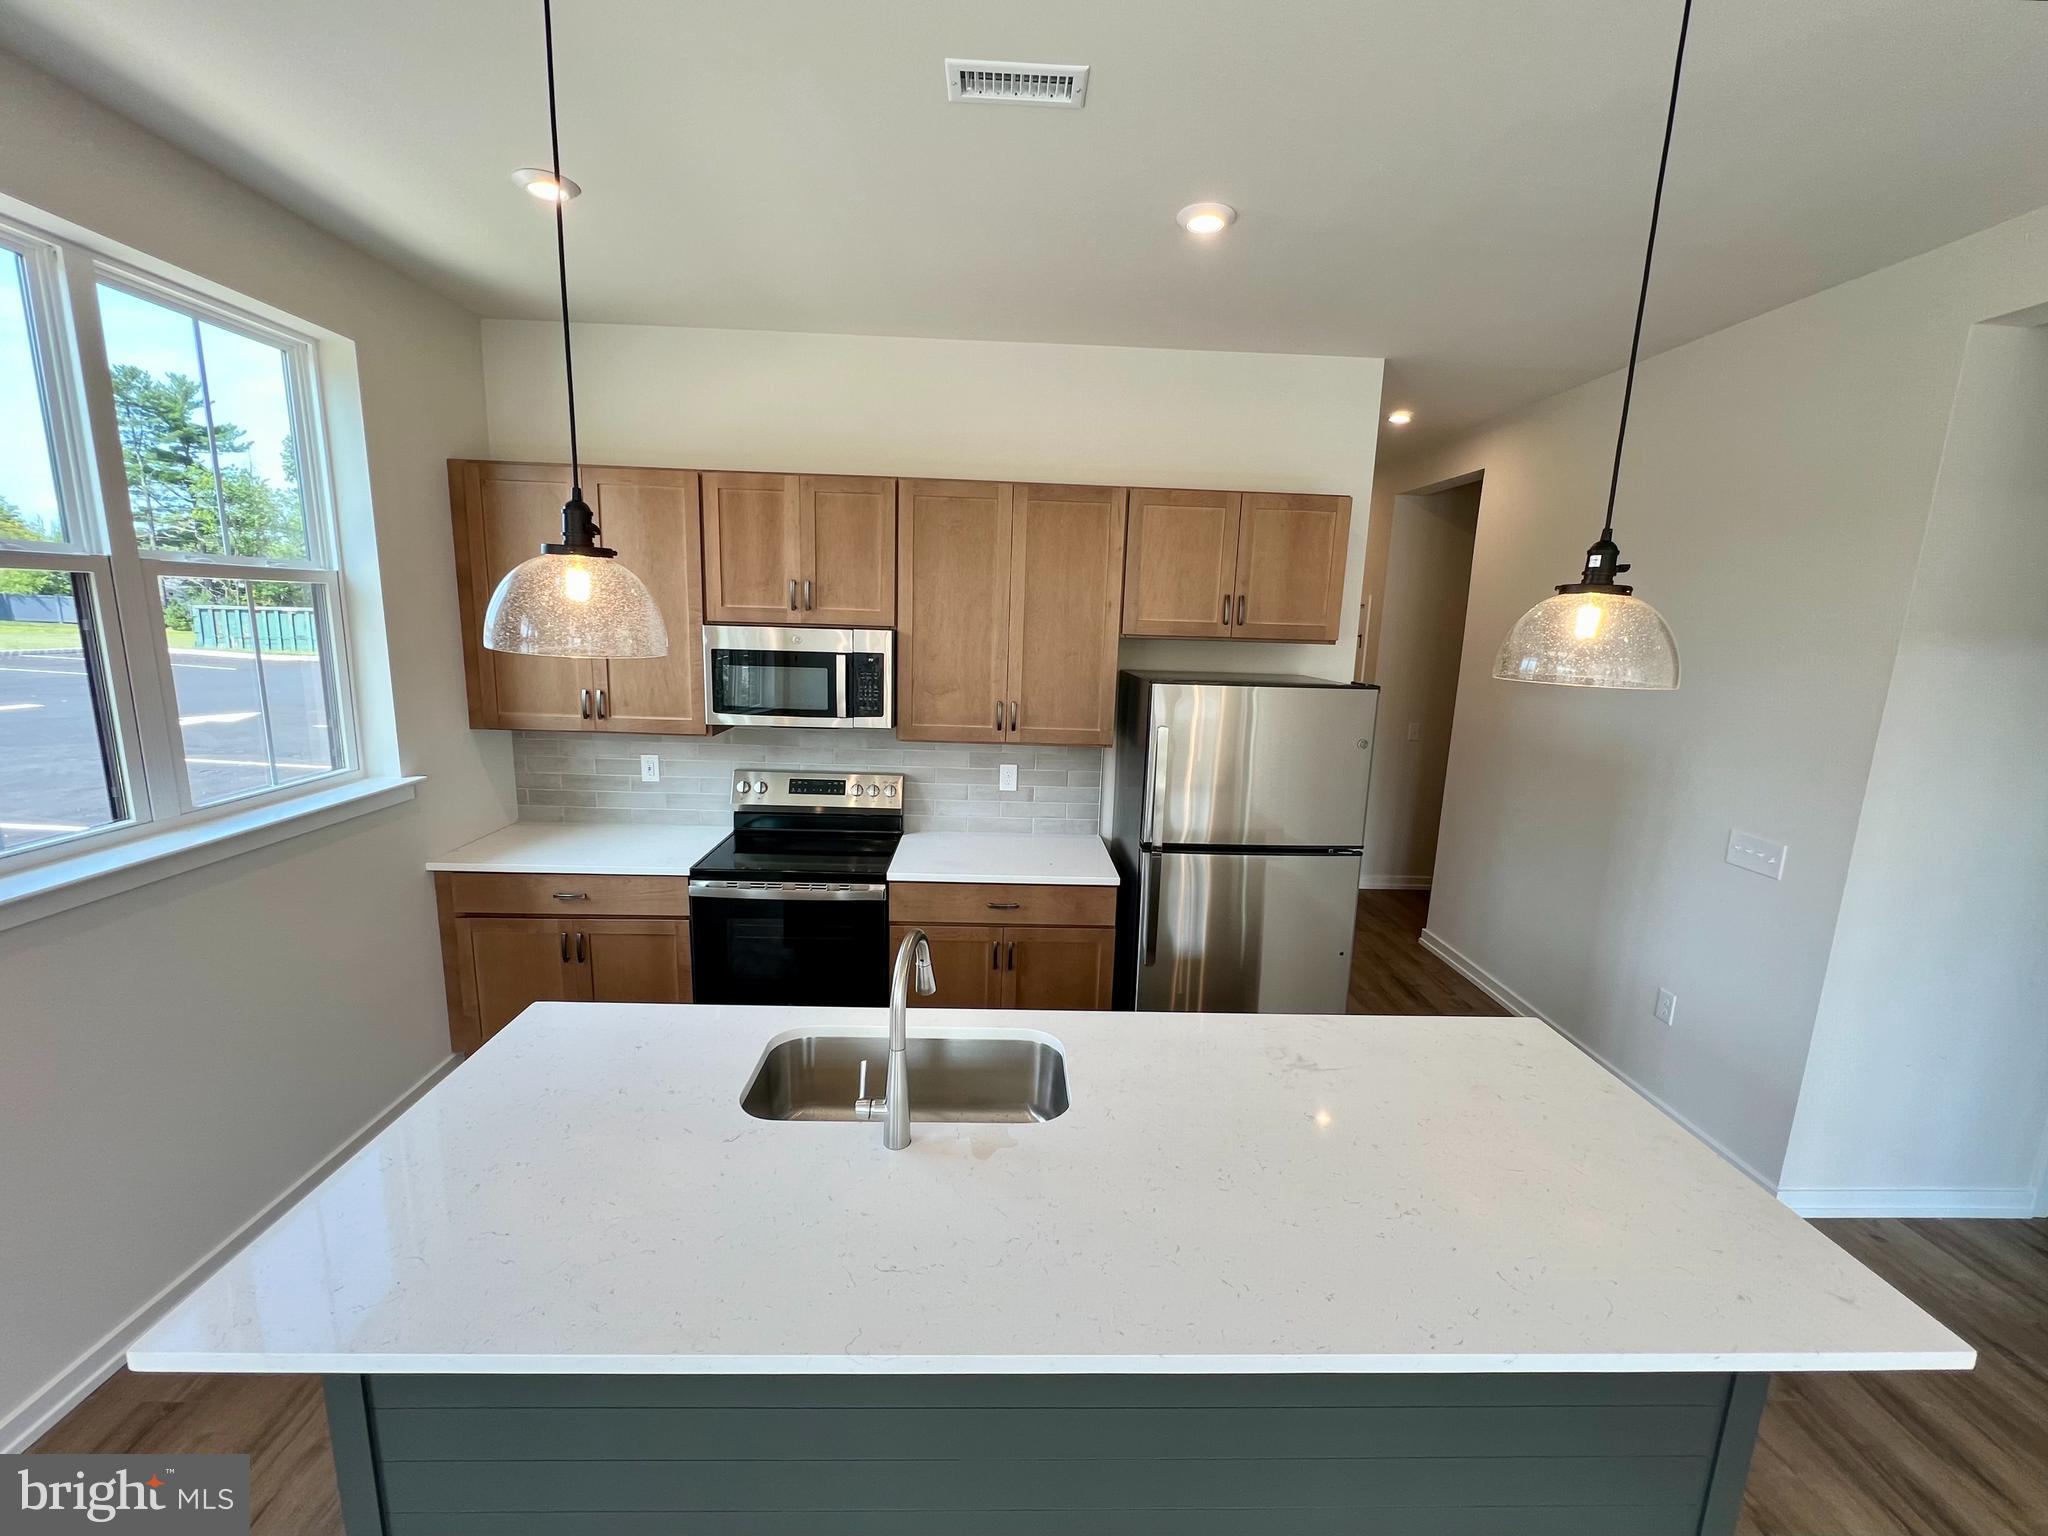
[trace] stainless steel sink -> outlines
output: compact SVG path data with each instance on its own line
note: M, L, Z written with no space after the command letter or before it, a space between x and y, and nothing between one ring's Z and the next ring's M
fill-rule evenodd
M1048 1121L1065 1112L1069 1102L1064 1056L1053 1042L1028 1036L911 1035L907 1042L912 1122L1015 1123ZM886 1069L888 1038L878 1035L803 1035L773 1043L743 1095L742 1106L753 1117L770 1120L852 1121L857 1098L880 1091Z

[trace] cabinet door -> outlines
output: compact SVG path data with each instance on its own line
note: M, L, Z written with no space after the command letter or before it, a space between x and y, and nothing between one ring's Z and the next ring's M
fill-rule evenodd
M571 491L567 471L561 466L452 461L449 466L456 535L458 598L469 687L470 725L479 728L546 730L588 730L595 716L584 714L600 670L588 661L516 655L482 648L483 615L501 578L526 559L540 554L542 543L561 541L561 507Z
M798 529L798 476L709 471L701 476L704 562L704 610L707 621L743 624L788 624L801 622L798 606L802 559Z
M602 468L586 471L586 494L598 516L605 543L644 582L661 610L670 640L667 656L648 659L613 659L596 664L602 693L596 701L593 724L601 730L670 734L705 734L699 557L700 539L696 476L693 472Z
M913 1007L985 1008L999 1006L1001 985L1000 928L975 926L927 927L937 991L929 996L919 995L912 986L909 1001ZM891 963L904 937L911 931L910 925L891 925L889 954Z
M1137 489L1130 490L1121 633L1133 636L1227 637L1233 630L1241 497L1235 492Z
M1349 497L1247 493L1242 498L1238 550L1238 591L1243 617L1234 630L1237 638L1326 643L1337 639L1351 507Z
M1100 1010L1110 1008L1116 930L1101 928L1005 928L1002 935L1003 949L1002 1002L1005 1007L1024 1009Z
M1074 746L1111 745L1124 563L1126 492L1121 488L1025 485L1014 489L1008 660L1009 739L1022 743Z
M906 740L997 742L1006 739L1012 491L1008 484L913 480L900 483L898 518L898 645L897 736Z
M690 1000L688 935L687 922L666 920L596 919L572 923L572 964L580 961L588 976L585 995L594 1001L668 1003Z
M570 1000L579 995L578 981L567 928L557 920L542 918L458 918L458 937L472 972L481 1039L488 1040L533 1002Z
M799 485L799 534L802 556L801 623L849 627L889 628L894 626L896 606L896 481L884 477L802 476Z

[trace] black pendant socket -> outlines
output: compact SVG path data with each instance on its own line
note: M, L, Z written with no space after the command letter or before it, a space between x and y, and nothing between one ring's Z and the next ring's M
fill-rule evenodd
M1602 537L1589 547L1581 578L1577 582L1558 585L1554 590L1559 593L1605 592L1620 595L1633 594L1632 586L1619 584L1613 579L1631 568L1629 564L1619 562L1619 550L1608 531L1603 531Z
M562 542L543 544L542 550L544 554L565 555L579 555L595 558L615 558L616 551L597 544L600 534L594 512L582 498L580 486L572 489L572 495L562 508L563 533Z

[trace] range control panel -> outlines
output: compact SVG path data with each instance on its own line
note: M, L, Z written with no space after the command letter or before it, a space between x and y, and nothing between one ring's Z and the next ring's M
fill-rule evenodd
M901 812L903 796L903 774L864 772L828 774L742 768L735 771L731 802L735 809L777 809L810 808L837 810L853 809Z

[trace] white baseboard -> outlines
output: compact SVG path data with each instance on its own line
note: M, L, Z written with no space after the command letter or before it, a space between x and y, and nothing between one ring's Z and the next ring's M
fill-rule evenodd
M303 1195L335 1170L453 1068L461 1058L451 1054L214 1248L117 1325L35 1393L0 1419L0 1454L22 1452L114 1373L123 1361L131 1342L248 1244Z
M1430 889L1432 884L1431 875L1361 874L1359 885L1360 890L1372 889L1387 890Z
M1780 1200L1804 1217L1960 1218L2025 1219L2038 1214L2034 1189L2023 1187L1983 1188L1785 1188L1778 1190Z
M1522 996L1425 926L1420 936L1421 944L1512 1013L1541 1020L1764 1189L1776 1194L1776 1184L1680 1112Z

